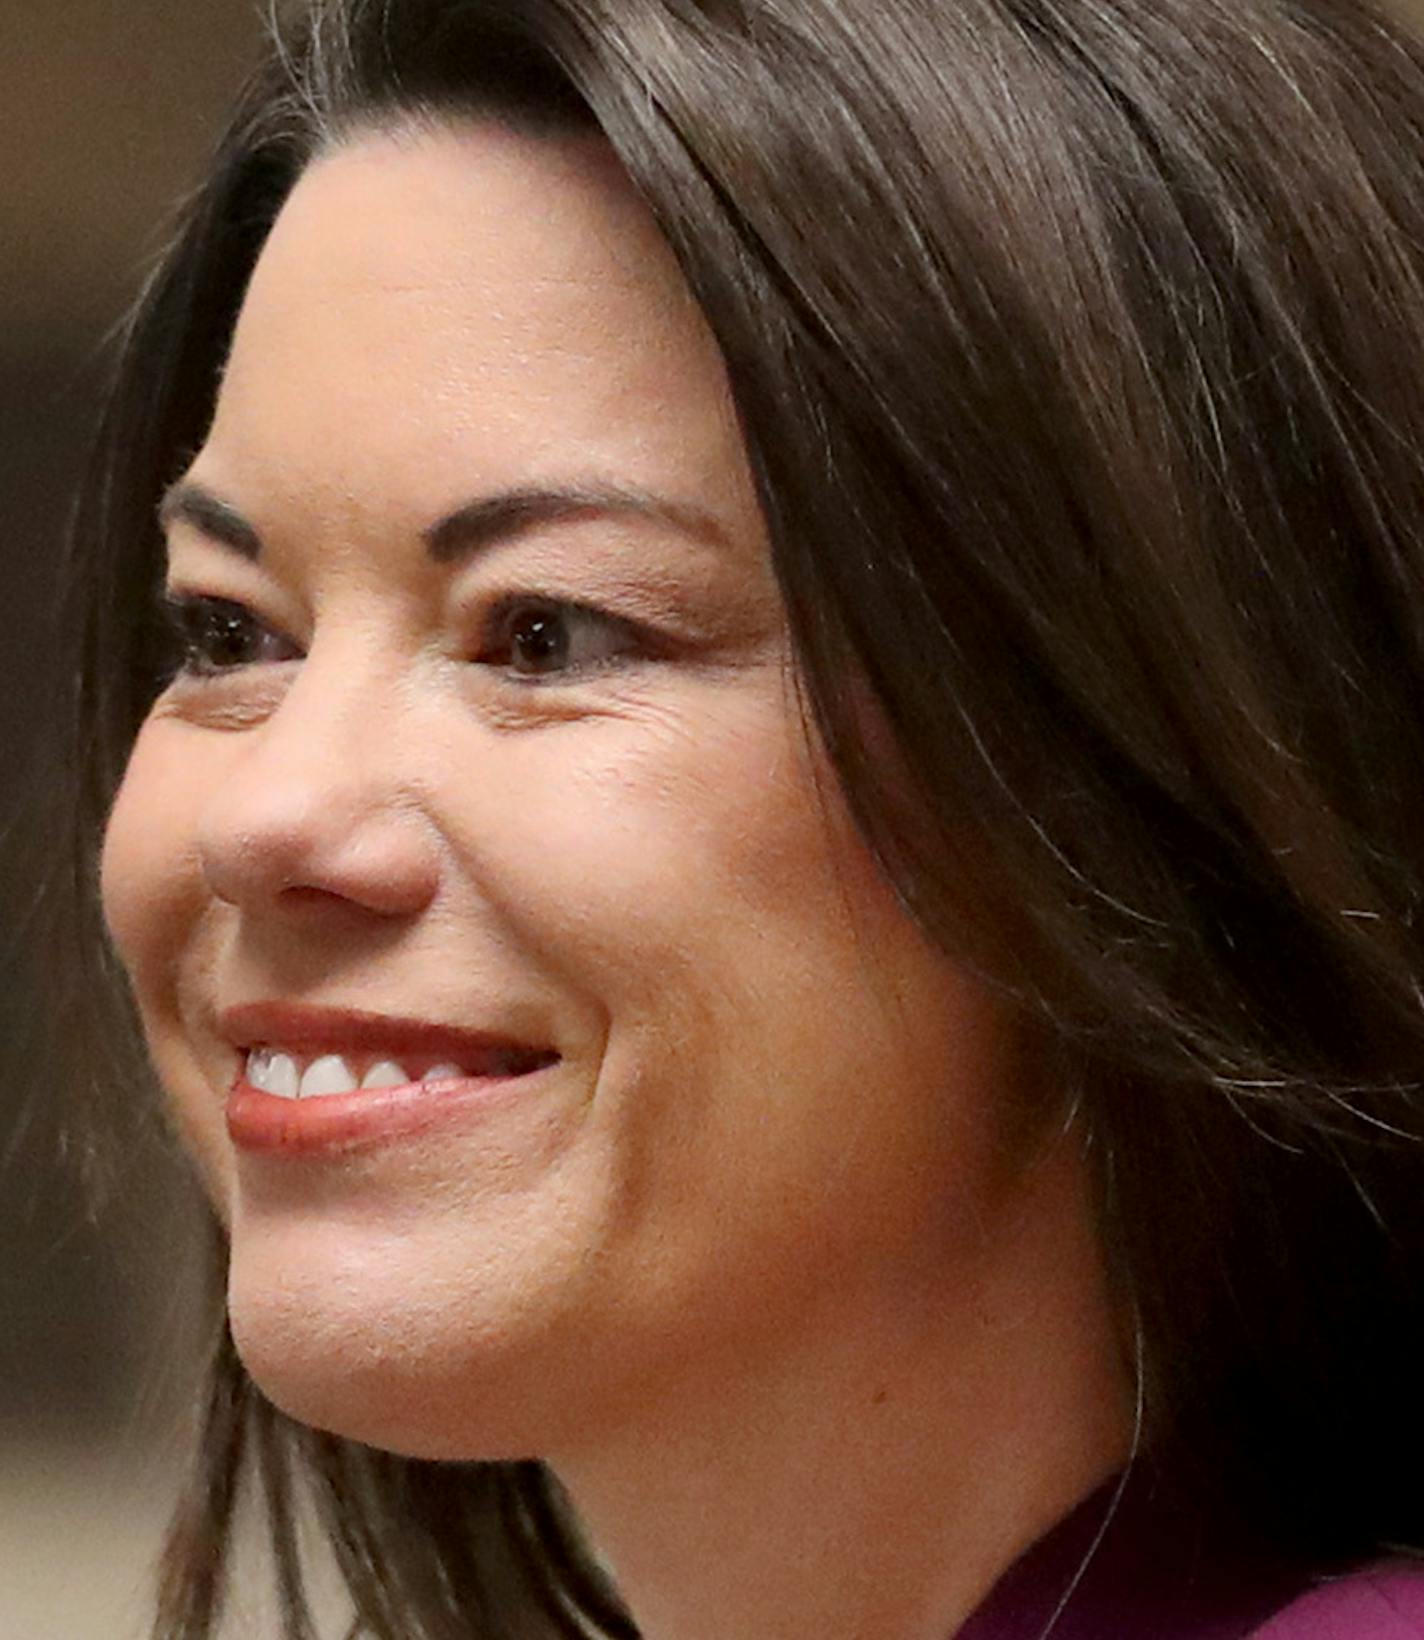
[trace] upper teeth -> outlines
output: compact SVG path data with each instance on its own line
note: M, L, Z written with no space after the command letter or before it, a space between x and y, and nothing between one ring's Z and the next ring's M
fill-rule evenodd
M376 1060L359 1078L343 1056L331 1054L313 1059L303 1067L303 1060L295 1055L262 1047L248 1051L245 1070L246 1080L255 1088L279 1097L293 1099L345 1094L353 1091L394 1087L418 1081L425 1082L464 1075L461 1068L449 1063L434 1064L417 1077L399 1063L389 1059Z

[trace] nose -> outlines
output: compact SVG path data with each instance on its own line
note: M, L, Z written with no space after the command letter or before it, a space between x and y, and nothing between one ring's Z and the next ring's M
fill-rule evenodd
M220 788L210 793L196 832L204 881L217 898L251 913L307 917L338 908L387 918L418 914L435 896L439 878L439 844L404 754L412 742L402 729L397 680L350 652L320 651L317 643L271 713L252 727L227 730L240 738Z

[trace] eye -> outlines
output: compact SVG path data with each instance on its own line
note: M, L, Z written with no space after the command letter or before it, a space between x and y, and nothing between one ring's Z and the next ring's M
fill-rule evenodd
M590 671L649 651L649 638L630 622L586 606L549 599L522 597L505 601L493 613L477 659L478 663L499 667L520 678L542 678Z
M163 593L159 605L170 640L170 674L210 677L259 663L300 658L300 651L288 640L271 631L240 603L211 596Z

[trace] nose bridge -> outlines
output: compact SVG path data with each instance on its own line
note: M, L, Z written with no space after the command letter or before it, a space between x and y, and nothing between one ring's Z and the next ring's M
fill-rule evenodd
M319 637L274 709L258 725L237 731L243 743L220 790L212 792L199 834L204 871L215 894L235 904L252 906L309 900L312 890L390 915L415 910L435 891L436 851L433 829L422 811L408 754L416 747L408 728L399 668L352 632L323 645Z

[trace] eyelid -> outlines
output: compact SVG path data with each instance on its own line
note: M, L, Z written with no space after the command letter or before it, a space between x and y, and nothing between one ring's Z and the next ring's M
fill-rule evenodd
M154 601L159 614L177 616L195 608L218 606L240 610L258 625L278 635L284 635L280 625L258 611L249 595L242 591L219 591L200 585L185 585L181 582L162 585L156 591Z
M481 621L481 628L487 632L497 628L521 611L544 611L575 619L581 619L626 632L631 636L652 639L656 636L655 630L639 619L578 598L537 591L506 593L493 599Z

